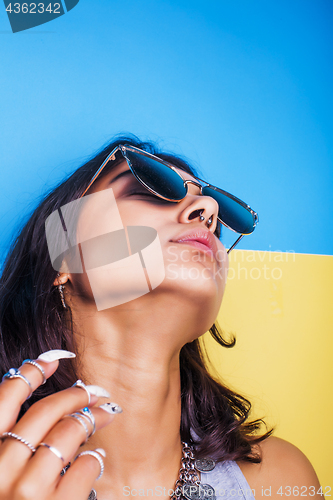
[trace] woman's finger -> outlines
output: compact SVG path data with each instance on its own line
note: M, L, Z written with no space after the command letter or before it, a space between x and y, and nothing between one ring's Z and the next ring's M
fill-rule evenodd
M19 373L12 373L16 378L4 378L0 386L0 434L11 429L16 422L21 406L31 393L37 389L44 381L44 377L47 379L58 369L59 359L75 357L75 354L68 351L60 350L53 350L42 354L38 359L34 360L30 363L26 362L20 366Z
M85 452L81 456L79 455L60 481L56 490L56 498L60 500L71 500L74 498L77 500L87 500L95 482L100 476L103 471L104 465L105 451L99 447L91 453ZM99 455L100 460L97 459Z
M109 393L102 388L95 386L85 386L87 390L82 390L82 388L74 386L70 388L51 395L33 404L18 422L10 431L27 442L36 449L38 445L50 431L65 415L76 411L86 406L88 402L88 396L86 391L91 392L90 403L93 406L98 400L98 396L110 397ZM12 481L19 477L28 461L32 455L31 449L23 442L8 436L0 447L0 481L9 479ZM15 467L11 466L15 462Z
M79 446L86 441L86 433L85 428L80 421L72 417L67 416L58 422L46 437L42 440L44 444L38 447L36 453L28 462L19 480L20 485L19 488L23 491L26 487L30 491L36 484L36 497L38 491L38 495L42 498L47 498L50 493L62 479L60 475L63 468L68 462L72 461L78 452ZM114 413L107 412L101 407L91 409L96 428L97 430L109 424L114 419ZM93 431L93 426L86 417L82 417L87 423L89 434ZM91 478L92 482L97 477L93 474ZM42 483L40 481L40 476L44 477ZM75 498L80 498L74 495Z

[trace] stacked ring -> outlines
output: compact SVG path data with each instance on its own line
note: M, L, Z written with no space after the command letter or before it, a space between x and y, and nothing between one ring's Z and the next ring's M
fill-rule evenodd
M11 379L19 378L25 382L28 386L30 390L30 393L26 399L29 399L31 396L33 391L32 388L30 381L22 374L18 368L10 368L7 373L3 375L2 380L2 381L6 379L6 378Z
M83 418L83 416L78 412L73 413L68 415L66 415L66 417L70 417L75 419L84 427L86 435L86 439L82 445L86 443L89 438L92 434L93 433L90 433L87 425Z
M29 364L37 368L40 372L43 378L43 380L42 385L46 383L47 379L46 378L45 373L43 369L40 365L40 364L33 360L29 359L25 359L22 364Z
M92 424L93 428L93 430L89 437L95 433L96 429L96 425L94 416L90 409L87 407L84 408L80 410L79 409L79 413L87 419Z

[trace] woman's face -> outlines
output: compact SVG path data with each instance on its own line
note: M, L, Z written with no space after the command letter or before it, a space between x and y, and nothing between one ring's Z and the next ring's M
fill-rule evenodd
M228 259L226 251L220 240L214 234L217 222L217 202L209 197L200 195L199 188L192 184L188 184L188 194L183 200L177 203L168 202L153 195L137 181L124 159L108 173L93 184L88 193L85 206L80 215L78 227L85 235L84 240L96 234L96 227L98 233L105 233L113 228L112 232L120 237L112 240L121 247L125 232L121 231L121 223L125 228L136 226L145 226L156 230L160 246L155 242L154 251L151 256L155 266L146 265L145 273L150 279L149 293L144 292L145 298L164 300L165 297L172 297L182 307L193 307L193 314L199 314L204 329L208 329L216 318L224 291L228 266ZM75 296L75 291L88 302L96 298L96 289L100 290L99 297L108 293L119 296L126 287L129 300L125 300L127 308L131 297L135 297L135 291L140 289L140 278L130 269L126 269L123 263L120 278L116 280L108 279L108 274L95 269L90 276L77 274L70 275ZM151 286L154 281L154 276L160 276L164 266L164 272L157 287ZM191 175L179 169L183 178L195 180ZM105 205L103 200L110 200L110 211ZM206 223L211 216L213 222L208 228ZM161 252L161 258L158 262L158 252ZM204 217L205 221L200 220L200 214ZM129 230L126 235L128 244Z

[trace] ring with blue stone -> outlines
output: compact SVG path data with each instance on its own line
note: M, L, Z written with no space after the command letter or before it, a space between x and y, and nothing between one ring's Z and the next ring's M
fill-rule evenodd
M10 368L8 372L7 373L3 375L2 380L3 381L8 378L8 379L12 379L19 378L25 382L28 386L30 390L30 393L26 399L29 399L31 396L33 391L32 388L30 381L22 374L18 368Z
M78 411L83 415L81 416L83 416L87 418L92 425L93 426L93 430L91 434L92 435L95 433L96 429L96 425L94 416L90 409L87 407L84 408Z

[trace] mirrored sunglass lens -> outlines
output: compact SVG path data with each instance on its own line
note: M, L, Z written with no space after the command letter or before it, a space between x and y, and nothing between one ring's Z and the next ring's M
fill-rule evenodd
M229 197L211 187L204 187L202 191L203 195L210 196L218 202L219 208L219 213L218 215L221 220L231 228L239 233L246 234L250 234L254 229L254 218L251 212Z
M126 155L129 160L136 175L150 188L165 198L174 201L181 201L186 195L187 191L183 181L179 175L170 168L159 162L153 159L132 151L126 150Z

